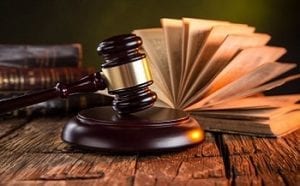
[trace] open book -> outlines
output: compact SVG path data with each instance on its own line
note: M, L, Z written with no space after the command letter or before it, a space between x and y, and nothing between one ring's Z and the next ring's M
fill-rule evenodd
M281 136L300 128L300 104L299 106L300 95L263 96L262 92L269 90L290 81L300 78L300 74L278 79L277 77L297 66L295 64L275 62L287 51L282 47L266 46L271 37L267 34L254 32L256 28L243 24L237 24L224 21L220 21L186 18L180 20L161 18L162 28L139 29L133 32L143 39L143 48L148 56L154 82L151 88L158 94L157 106L174 108L190 112L199 122L205 130L254 135L261 136Z

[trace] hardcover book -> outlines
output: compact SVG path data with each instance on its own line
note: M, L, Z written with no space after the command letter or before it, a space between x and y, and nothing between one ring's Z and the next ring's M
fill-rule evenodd
M152 88L158 95L157 106L184 110L190 112L192 116L196 118L205 130L254 135L259 136L281 136L296 130L300 127L300 107L298 103L300 99L300 94L292 95L264 96L263 92L284 84L285 83L300 78L300 73L278 79L279 76L296 67L296 64L277 61L287 51L284 47L266 46L271 36L264 33L255 33L255 28L251 26L221 21L188 18L176 19L161 19L162 28L137 29L133 32L143 39L143 49L148 56L154 82Z
M60 82L68 84L77 81L81 78L96 71L95 68L89 67L90 68L82 67L70 67L48 68L18 68L4 67L0 67L0 91L16 91L33 90L44 89L53 87L56 83L60 81Z
M81 44L73 43L75 44L53 45L32 45L0 44L0 66L21 68L44 67L66 67L64 66L73 67L80 67L82 62L82 48Z
M90 68L82 67L82 46L78 43L72 43L74 44L52 45L32 45L0 44L0 91L20 91L38 89L43 89L52 87L59 81L66 83L71 83L78 80L88 74L95 72L95 68Z

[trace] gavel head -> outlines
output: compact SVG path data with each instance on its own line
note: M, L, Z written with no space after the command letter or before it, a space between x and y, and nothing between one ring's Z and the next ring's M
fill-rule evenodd
M133 34L127 34L125 35L120 35L109 38L100 43L97 49L98 54L104 58L105 62L101 65L102 71L105 77L109 93L115 95L115 98L113 102L113 109L120 114L126 114L135 112L152 107L158 96L148 88L153 82L145 54L141 53L139 50L142 44L141 38Z

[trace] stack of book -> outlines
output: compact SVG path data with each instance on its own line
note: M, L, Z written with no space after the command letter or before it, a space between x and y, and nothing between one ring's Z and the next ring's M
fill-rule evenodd
M14 45L0 44L0 99L21 95L27 92L50 88L54 87L58 81L68 84L76 81L88 74L95 72L95 68L87 68L82 66L82 46L79 44L53 45ZM112 100L96 93L91 93L89 94L80 94L71 96L67 99L55 99L51 100L8 113L8 115L30 115L34 113L54 113L63 111L67 112L74 111L93 106L106 104L110 104Z

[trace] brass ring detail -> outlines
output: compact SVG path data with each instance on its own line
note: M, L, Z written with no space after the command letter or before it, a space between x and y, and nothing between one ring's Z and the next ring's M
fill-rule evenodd
M102 70L108 84L108 90L111 91L127 88L129 88L149 81L152 80L151 72L150 71L147 60L145 58L143 59L121 65L108 68L103 68Z

